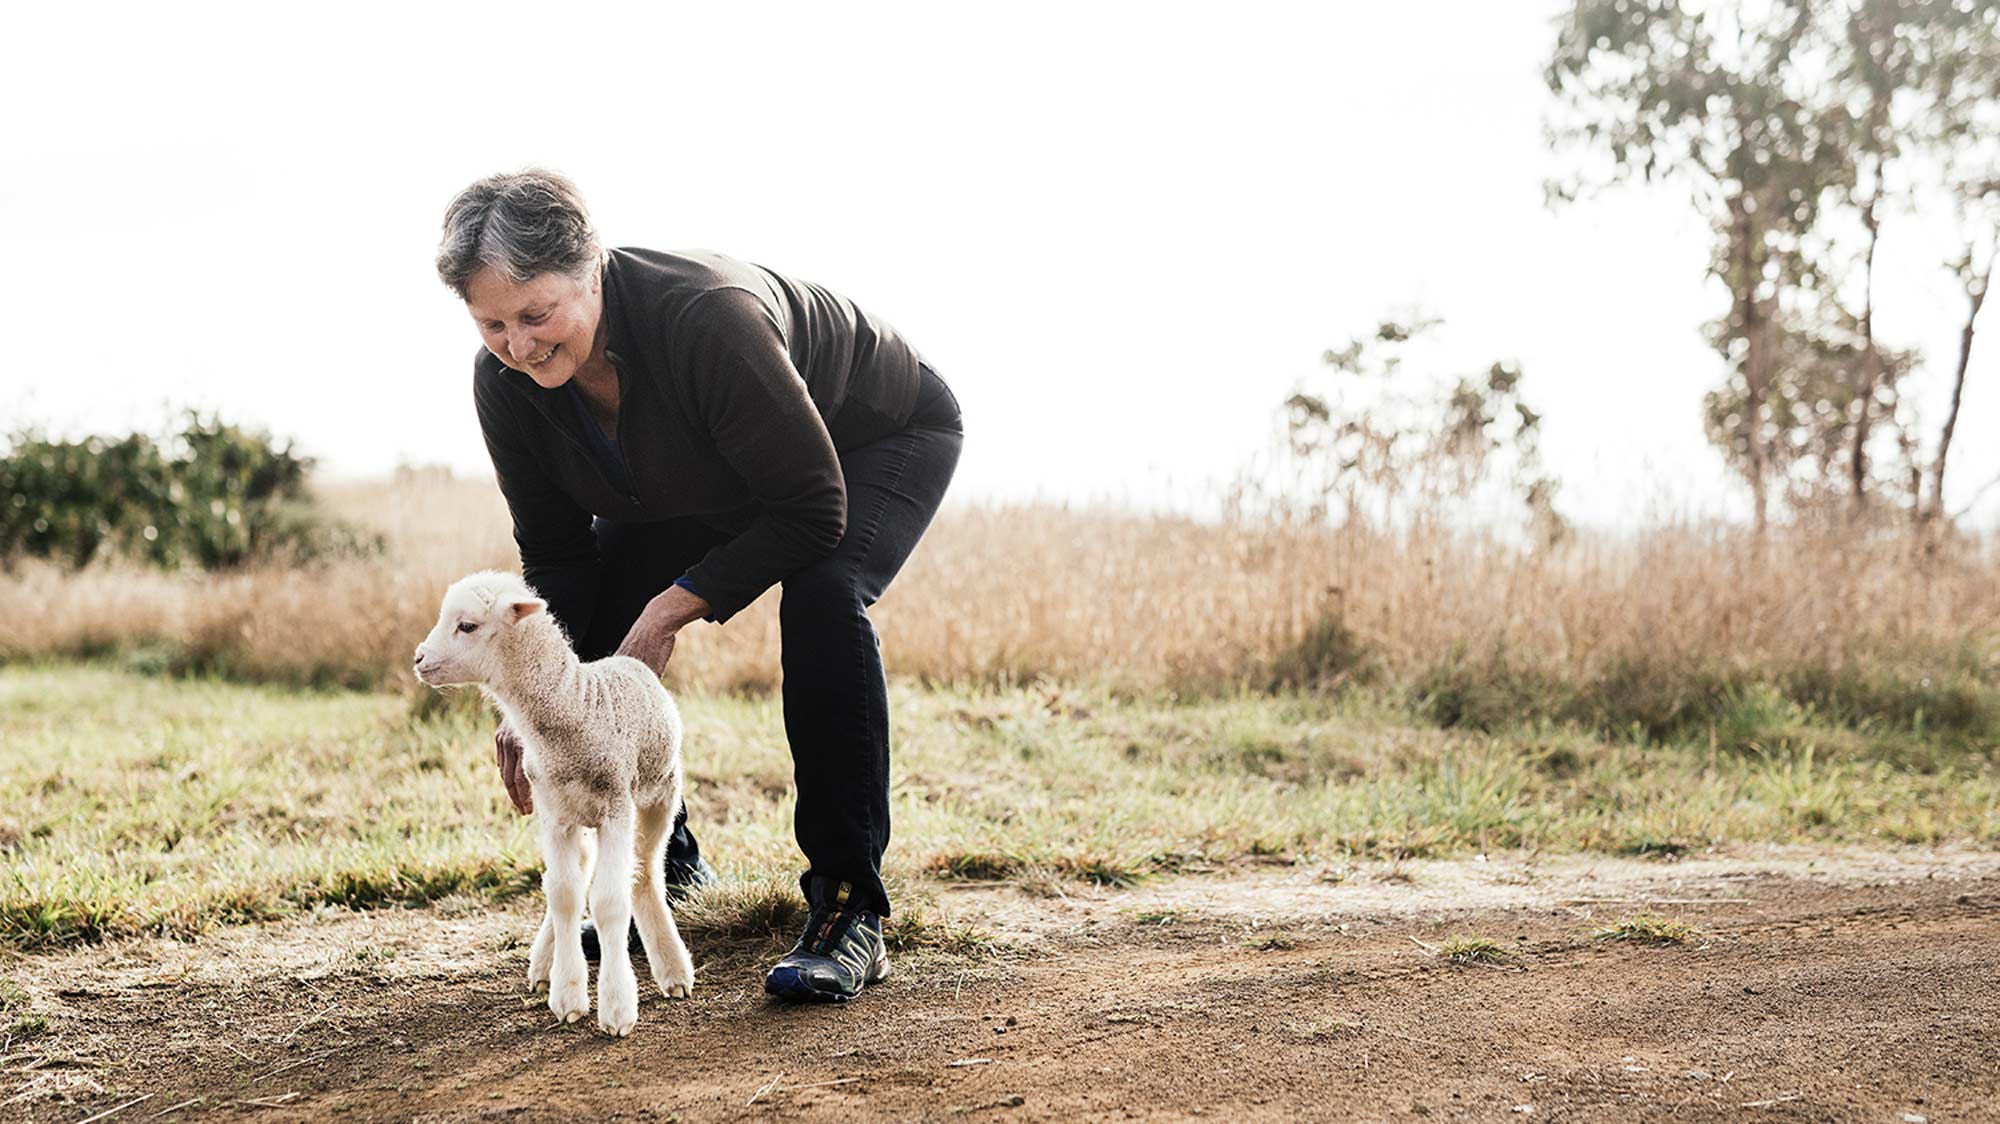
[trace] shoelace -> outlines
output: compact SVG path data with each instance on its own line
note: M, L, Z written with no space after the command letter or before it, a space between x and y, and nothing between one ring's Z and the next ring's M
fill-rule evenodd
M842 943L853 920L853 914L843 910L815 911L808 931L811 935L806 943L808 951L817 956L831 957L833 949Z

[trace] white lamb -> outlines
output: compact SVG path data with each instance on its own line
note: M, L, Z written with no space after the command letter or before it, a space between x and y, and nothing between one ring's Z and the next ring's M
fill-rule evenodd
M693 964L664 898L662 852L682 797L681 721L674 702L650 667L627 656L580 663L542 599L518 576L489 570L466 576L446 591L438 623L416 651L415 671L420 681L435 687L476 684L499 705L505 722L520 738L543 850L546 912L529 954L529 985L549 984L549 1007L562 1021L576 1021L589 1011L587 971L580 939L584 888L602 940L598 985L598 1027L615 1036L629 1035L638 1017L637 985L624 936L633 914L656 983L668 997L688 997L694 984Z

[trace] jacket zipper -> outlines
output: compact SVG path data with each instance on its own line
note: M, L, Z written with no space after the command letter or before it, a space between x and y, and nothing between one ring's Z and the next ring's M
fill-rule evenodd
M622 490L612 481L592 450L561 420L543 410L544 415L553 423L554 428L568 440L591 466L609 491L615 494L623 494L631 504L638 507L639 501L635 493L629 490ZM624 383L623 370L613 364L620 377L621 404L617 438L621 453L624 447L623 433L626 416L624 405ZM627 473L629 479L631 471L628 460Z

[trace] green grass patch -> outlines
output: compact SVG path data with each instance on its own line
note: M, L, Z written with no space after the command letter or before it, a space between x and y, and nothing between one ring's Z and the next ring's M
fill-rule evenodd
M1181 700L1073 690L925 688L893 684L895 841L884 874L899 890L892 934L912 948L977 948L979 940L916 908L938 881L1001 881L1056 895L1067 885L1125 886L1164 874L1277 862L1337 871L1360 859L1405 861L1516 849L1670 856L1732 841L2000 845L2000 773L1991 750L1903 730L1887 741L1829 720L1827 710L1755 696L1742 703L1786 736L1648 743L1558 724L1442 729L1391 704L1387 696L1255 693ZM471 700L425 710L400 694L317 691L146 676L104 666L7 666L0 678L0 945L39 950L145 932L187 938L214 927L324 908L401 908L449 897L491 902L538 893L539 856L531 822L507 805L492 764L492 718ZM803 923L782 707L775 697L684 695L692 820L726 886L685 906L683 925L706 941L790 943Z

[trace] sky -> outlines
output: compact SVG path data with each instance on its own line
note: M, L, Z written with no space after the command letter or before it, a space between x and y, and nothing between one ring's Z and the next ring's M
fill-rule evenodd
M1326 377L1319 356L1392 313L1415 307L1446 322L1433 356L1451 375L1517 360L1567 515L1612 526L1645 511L1742 515L1748 503L1700 432L1700 398L1724 373L1700 333L1727 297L1705 274L1711 236L1677 188L1632 189L1551 211L1542 184L1560 169L1542 135L1553 4L1534 0L1422 0L1393 4L936 3L219 5L42 5L9 16L10 64L0 76L0 291L13 357L0 372L0 431L31 423L62 434L160 428L172 409L192 405L289 437L338 477L382 475L401 463L441 463L466 476L491 474L470 403L474 326L431 267L444 204L473 178L533 163L558 168L580 183L608 244L720 250L835 289L899 327L953 386L966 413L967 443L953 497L966 502L1041 500L1202 513L1270 439L1285 395ZM1885 229L1879 334L1933 356L1917 387L1929 433L1941 418L1964 299L1942 262L1941 215L1896 215ZM1975 354L1951 469L1953 507L2000 472L2000 341ZM2000 488L1974 518L2000 522Z

